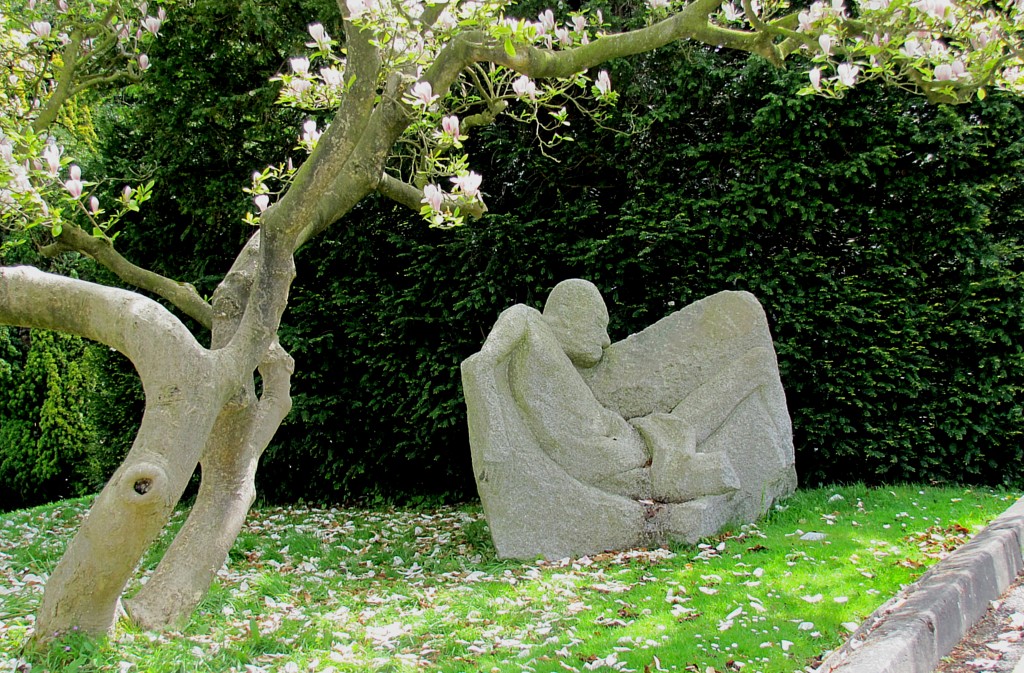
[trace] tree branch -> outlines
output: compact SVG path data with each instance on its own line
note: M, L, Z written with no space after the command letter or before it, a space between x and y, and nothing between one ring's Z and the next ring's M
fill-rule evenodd
M153 293L165 299L208 329L212 326L213 310L190 284L178 282L137 266L127 260L115 250L109 239L91 236L79 227L66 222L56 243L43 247L39 252L49 258L66 251L76 251L89 256L117 275L122 281Z
M123 80L127 80L133 82L137 82L141 81L141 75L135 71L135 67L130 65L127 69L104 75L99 74L84 78L70 91L69 98L98 85L107 84Z
M93 76L74 84L75 79L89 60L94 58L106 48L108 40L88 55L82 55L82 46L85 40L96 36L103 32L110 34L112 22L117 15L118 3L112 3L101 21L93 25L76 25L72 31L60 59L62 66L55 77L57 85L52 94L46 101L32 125L33 132L39 133L50 127L56 120L62 106L72 97L93 86L119 80L125 77L134 80L139 79L134 72L129 71L106 76Z
M145 382L153 370L167 370L165 363L181 363L194 360L197 355L206 351L179 320L159 303L136 293L41 271L32 267L0 267L0 324L55 330L78 335L107 345L127 355Z
M33 131L38 134L47 129L56 121L61 107L73 94L72 86L76 72L79 66L79 56L84 36L82 28L76 28L72 33L61 57L62 66L60 72L56 75L57 86L42 108L32 124Z
M379 51L371 42L372 34L368 31L361 31L348 20L349 13L344 1L338 3L343 12L348 56L346 76L354 79L329 126L320 138L314 151L298 170L287 193L264 213L263 217L277 218L298 228L295 245L296 249L331 224L341 215L334 201L335 191L332 186L364 136L377 98L382 61Z
M256 456L261 456L291 408L290 383L294 368L294 360L280 345L276 338L268 350L265 358L259 366L259 370L263 383L263 390L257 407L256 416L248 441Z
M731 48L761 55L774 64L781 65L781 59L775 48L770 33L745 31L720 27L711 23L709 17L721 6L718 0L696 0L676 14L645 28L601 37L587 44L564 50L553 50L519 44L515 45L515 55L508 54L503 46L481 33L466 33L464 49L468 50L472 61L490 61L535 78L552 78L567 77L612 59L629 56L659 48L679 39L690 38L711 45ZM431 69L431 74L440 74L439 70Z
M385 173L377 186L377 191L386 197L419 213L423 202L423 192L414 186ZM476 219L481 218L488 208L482 201L468 201L462 198L446 197L441 207L448 213L456 208Z

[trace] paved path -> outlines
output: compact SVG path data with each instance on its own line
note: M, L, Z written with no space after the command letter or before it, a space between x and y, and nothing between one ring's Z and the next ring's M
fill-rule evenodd
M1024 600L1024 594L1010 590L1024 567L1021 550L1024 545L1024 497L1009 508L973 539L925 573L921 578L888 601L869 617L844 645L827 657L818 669L818 673L934 673L946 656L965 640L969 631L989 615L992 603L1007 594L1002 603L1012 612L1013 601ZM1005 654L1007 662L1019 660L1024 652L1024 641L1016 641ZM942 673L974 673L982 668L949 669ZM1014 673L1024 673L1024 664L1017 670L1009 669ZM993 614L996 625L1001 617Z

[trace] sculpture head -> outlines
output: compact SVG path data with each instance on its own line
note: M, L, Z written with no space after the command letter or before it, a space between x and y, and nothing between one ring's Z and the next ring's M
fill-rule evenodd
M611 344L607 329L609 319L606 306L597 287L588 281L580 279L570 279L555 285L544 306L543 315L563 349L575 366L587 368L595 366L602 358L604 349Z

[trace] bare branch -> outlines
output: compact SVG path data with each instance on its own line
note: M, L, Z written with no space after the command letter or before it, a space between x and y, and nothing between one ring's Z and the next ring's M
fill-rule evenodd
M558 51L519 44L515 46L515 55L509 55L503 47L481 34L467 35L468 48L474 61L487 61L494 62L535 78L567 77L614 58L620 58L656 49L679 39L689 38L711 45L731 48L758 54L778 65L781 61L772 43L770 34L726 28L710 23L710 17L720 6L719 0L696 0L676 14L645 28L601 37L585 45Z
M69 98L89 89L104 84L108 84L124 80L132 82L137 82L141 81L141 76L133 66L127 69L104 75L96 75L82 78L79 84L70 91Z
M33 267L0 267L0 324L57 330L78 335L107 345L125 354L134 364L144 378L147 374L146 368L163 368L162 361L183 362L198 356L206 351L178 319L160 304L137 293L43 272ZM161 358L145 357L158 351L162 353Z
M61 58L62 66L56 77L57 85L53 93L47 100L32 124L33 132L40 133L47 129L56 121L61 107L72 95L74 81L76 72L80 64L79 57L85 33L78 27L71 34Z
M40 251L44 256L51 257L66 251L74 251L86 254L117 275L122 281L153 293L165 299L208 329L212 326L213 312L210 306L190 284L178 282L137 266L126 259L115 250L109 239L93 237L77 226L66 223L56 243L43 247Z

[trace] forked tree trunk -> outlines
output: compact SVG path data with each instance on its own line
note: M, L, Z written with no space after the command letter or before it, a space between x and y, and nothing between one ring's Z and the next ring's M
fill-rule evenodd
M29 267L0 268L0 323L64 331L102 342L124 353L134 364L142 380L146 396L146 406L141 425L128 456L100 494L48 581L36 624L35 640L38 644L76 627L89 634L104 634L112 627L119 598L143 553L160 534L200 458L220 410L229 396L238 369L224 353L211 352L198 344L181 322L159 304L137 294L42 272Z
M143 628L158 629L179 625L187 620L207 592L242 528L248 511L255 499L255 476L259 459L292 405L289 394L292 360L276 343L260 370L265 388L258 403L250 392L243 400L234 400L227 405L218 420L201 462L202 479L197 499L187 520L166 552L153 575L134 597L124 602L131 619Z
M187 402L169 405L153 415L148 408L139 434L127 458L100 494L82 525L49 578L37 618L36 638L46 640L77 627L87 633L102 634L112 629L119 599L140 558L159 535L187 485L212 426L220 395L211 385L207 390L178 387Z

